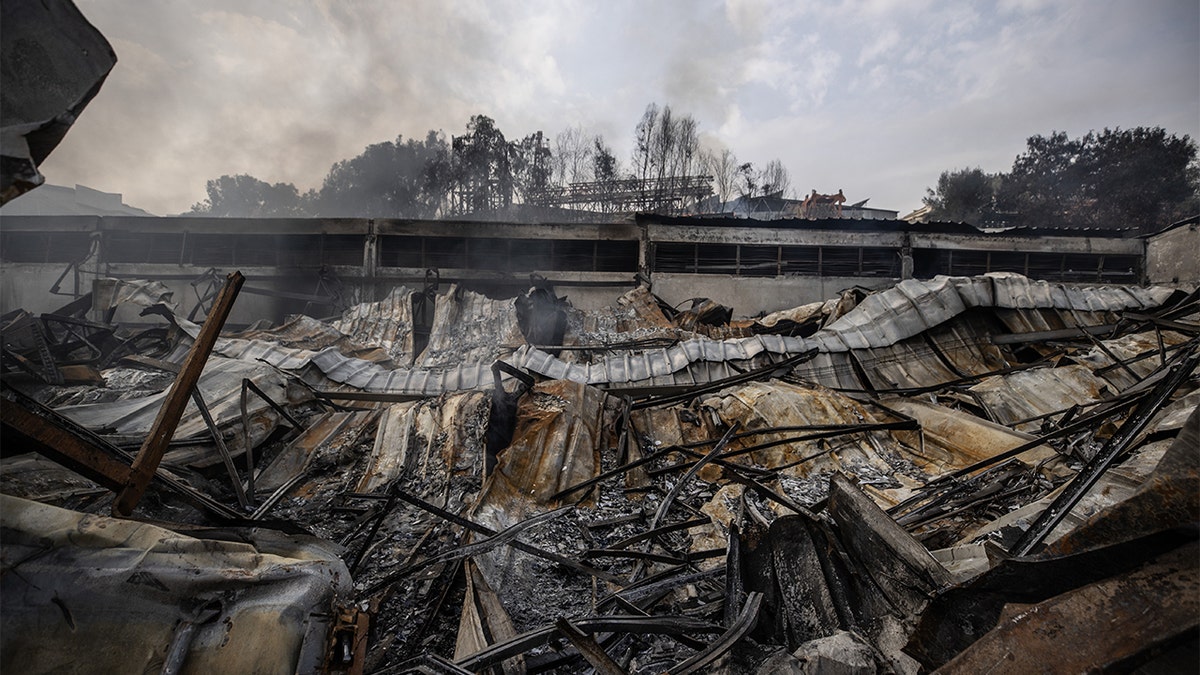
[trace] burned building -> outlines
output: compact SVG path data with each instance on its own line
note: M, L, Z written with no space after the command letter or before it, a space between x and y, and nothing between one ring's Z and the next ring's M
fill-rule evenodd
M436 269L439 281L509 298L528 287L531 272L570 292L573 305L591 310L608 306L621 294L643 283L674 306L700 295L734 308L747 317L826 299L849 287L880 289L904 279L1010 272L1048 281L1129 285L1144 283L1147 241L1102 231L1065 234L1035 230L988 234L964 224L835 219L760 221L726 218L640 216L603 223L526 223L344 219L263 219L6 216L0 229L1 310L51 311L57 300L44 291L73 296L90 291L91 278L146 279L164 283L181 299L212 294L220 270L240 269L249 280L233 322L246 325L264 317L276 321L297 312L329 317L357 301L378 299L400 284L423 289L429 269Z
M369 221L217 221L178 219L4 219L3 418L0 663L15 671L316 672L895 673L1113 669L1194 666L1200 592L1197 564L1200 298L1188 288L1143 285L1146 242L1116 237L993 237L947 224L898 230L642 218L630 222L570 226ZM50 232L76 243L49 246Z

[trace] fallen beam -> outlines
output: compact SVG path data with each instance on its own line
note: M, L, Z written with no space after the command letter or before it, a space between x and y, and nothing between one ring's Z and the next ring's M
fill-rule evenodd
M127 481L112 505L113 516L122 517L130 515L143 495L153 476L171 439L223 326L246 277L235 271L229 275L182 366L179 375L173 383L142 447L134 460Z
M123 487L129 474L129 467L110 453L107 448L72 429L64 426L61 417L11 389L5 386L2 395L4 402L0 407L0 420L6 429L16 436L6 439L17 447L25 445L52 460L109 490L116 491Z

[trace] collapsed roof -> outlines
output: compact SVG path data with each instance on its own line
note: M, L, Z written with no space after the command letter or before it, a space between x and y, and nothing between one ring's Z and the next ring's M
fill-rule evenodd
M996 275L908 280L875 294L858 291L757 319L732 320L731 310L701 299L679 312L638 287L606 311L580 312L544 284L517 298L491 298L456 287L434 297L399 287L328 322L298 315L278 326L256 326L217 337L137 515L143 522L109 518L115 487L45 459L64 436L120 463L157 427L171 381L203 341L203 328L171 312L151 283L91 303L105 310L120 298L136 299L170 321L162 340L74 317L77 341L57 334L68 319L6 316L4 506L2 665L29 672L78 669L100 657L110 669L275 670L290 672L663 672L868 672L971 671L1008 658L1013 672L1048 667L1079 671L1185 658L1199 620L1196 527L1200 519L1195 366L1200 357L1197 296L1158 287L1078 286ZM89 384L68 385L62 375L94 368ZM1068 651L1052 637L1065 631L1073 642Z

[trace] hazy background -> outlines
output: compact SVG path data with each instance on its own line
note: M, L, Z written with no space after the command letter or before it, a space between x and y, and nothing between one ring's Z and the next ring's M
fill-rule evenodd
M111 41L120 61L95 99L42 168L48 182L124 193L126 203L163 215L180 213L204 198L206 179L245 172L268 182L293 182L301 191L318 186L331 164L398 135L421 138L429 128L461 135L471 114L487 114L511 140L540 129L550 137L576 123L603 136L625 162L633 145L634 126L650 101L696 117L707 144L730 147L740 160L762 164L778 156L790 170L792 186L799 193L844 191L851 202L871 197L871 206L911 211L943 170L969 166L1006 172L1028 136L1060 130L1075 136L1103 127L1162 126L1172 133L1200 138L1200 1L1017 0L986 3L899 1L773 3L747 0L497 2L492 0L373 2L234 0L205 1L75 0L81 11Z

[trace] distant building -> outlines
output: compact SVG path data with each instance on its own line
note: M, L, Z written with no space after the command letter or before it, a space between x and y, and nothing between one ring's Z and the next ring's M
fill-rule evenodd
M727 202L719 202L715 196L703 201L696 207L699 215L720 215L761 220L773 220L798 218L804 218L805 200L783 198L780 192L766 195L753 197L740 196ZM870 200L865 199L850 205L840 207L840 217L831 210L827 213L823 211L813 217L822 218L836 218L860 220L896 220L898 215L897 210L871 208L864 205ZM811 212L817 211L809 206Z
M118 216L153 217L154 215L144 210L124 204L121 193L108 193L77 184L73 188L49 184L45 184L14 199L0 208L0 216L25 216L29 215L50 216L83 215Z

